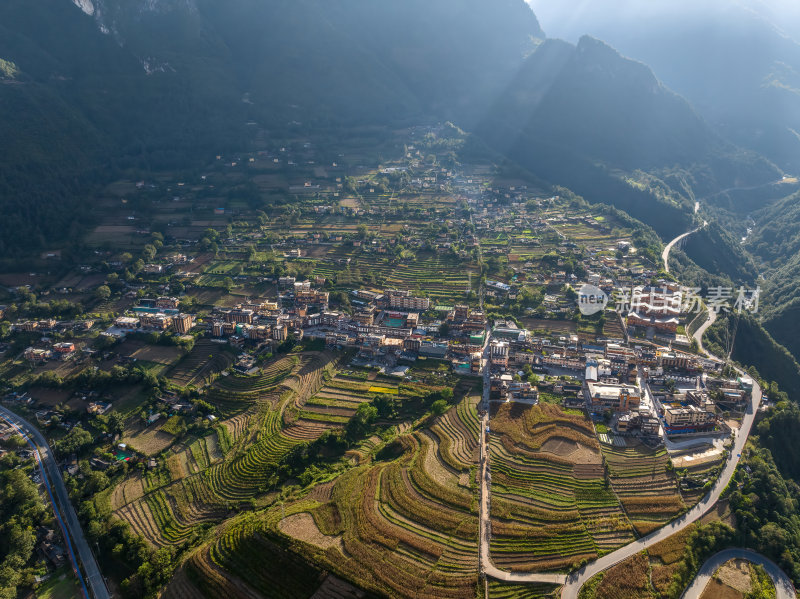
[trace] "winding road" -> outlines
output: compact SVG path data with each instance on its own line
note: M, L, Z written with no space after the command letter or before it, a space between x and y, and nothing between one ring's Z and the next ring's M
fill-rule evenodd
M709 327L713 325L717 317L717 313L712 310L707 310L708 317L705 321L692 336L697 343L698 350L701 355L709 356L708 352L704 349L702 339L704 334ZM671 241L667 245L662 252L662 257L665 273L670 273L669 262L669 256L673 247L687 237L708 225L707 221L704 221L703 225L680 235Z
M731 480L752 427L762 396L761 390L756 382L751 397L751 401L748 407L728 458L719 477L715 482L710 491L703 499L683 515L650 534L635 541L600 558L567 577L567 581L562 590L562 599L577 599L580 589L585 582L595 575L688 527L712 509Z
M562 574L539 573L529 574L514 573L505 571L498 568L491 562L490 553L491 526L490 522L491 480L489 465L489 452L487 442L489 426L489 412L491 360L489 345L490 331L487 331L486 342L483 352L484 357L483 394L482 406L484 413L481 419L480 444L480 466L479 470L480 484L479 550L480 556L480 569L483 574L492 578L509 582L525 583L536 582L563 585L566 580L566 576Z
M755 381L750 403L743 418L741 426L735 434L733 445L721 472L708 494L688 511L663 527L604 556L568 575L549 573L513 573L500 570L492 564L489 550L491 533L490 516L490 483L489 454L486 437L489 424L488 407L490 363L487 359L484 375L484 404L486 412L481 421L480 450L480 519L479 546L481 571L487 576L503 581L523 583L549 583L562 585L562 599L577 599L582 585L597 574L625 560L681 531L695 522L713 508L732 478L749 435L762 398L762 390ZM670 250L682 239L702 228L705 224L678 237L668 244L662 255L667 273ZM709 318L695 334L701 341L703 332L714 322L717 314L709 309ZM484 354L488 359L488 347L484 347Z
M706 587L710 582L716 570L726 562L733 559L742 559L763 566L776 588L776 599L796 599L797 595L791 580L775 563L762 555L746 549L733 548L719 552L707 560L701 567L697 576L683 594L681 599L699 599Z
M673 247L687 237L707 226L707 222L704 221L703 225L680 235L671 241L667 245L662 252L662 261L664 266L664 270L669 274L669 255Z
M56 518L62 530L70 557L84 597L90 598L86 585L91 589L91 596L95 599L110 599L110 595L94 555L87 542L73 506L69 498L65 484L52 451L44 436L30 423L4 407L0 406L0 417L16 429L31 446L34 451L45 484L50 496ZM86 575L85 582L77 563L82 565ZM80 560L76 561L75 549Z

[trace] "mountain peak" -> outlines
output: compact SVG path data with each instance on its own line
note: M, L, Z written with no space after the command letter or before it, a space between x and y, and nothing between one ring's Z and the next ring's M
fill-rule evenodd
M93 16L95 13L95 7L92 0L72 0L75 5L79 8L85 13L90 16Z

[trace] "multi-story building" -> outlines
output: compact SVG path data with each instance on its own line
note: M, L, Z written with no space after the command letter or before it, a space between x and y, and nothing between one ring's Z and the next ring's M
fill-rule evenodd
M284 324L280 324L275 326L272 330L272 338L276 341L281 341L281 342L286 340L288 336L288 329Z
M230 310L224 313L225 320L230 323L252 324L254 315L253 310L236 308L238 309Z
M184 335L189 333L192 328L194 324L194 316L189 314L180 314L173 317L172 322L173 328L175 329L176 333Z
M430 309L431 302L429 298L415 297L408 291L387 290L386 295L389 301L389 307L397 309L412 310L424 312Z
M338 312L323 312L321 319L321 324L324 326L337 326L342 319L342 314Z
M697 432L713 429L716 423L716 416L715 412L691 404L684 407L667 407L664 413L664 417L667 433L671 434Z
M490 353L492 365L504 368L508 366L510 347L508 342L493 340L490 344Z
M666 317L648 316L644 314L636 312L630 312L627 317L627 322L628 326L649 327L653 327L655 330L675 334L679 325L679 319L676 317Z
M670 351L658 350L657 353L657 360L662 368L674 368L685 369L689 368L691 360L690 356Z
M114 320L114 326L118 329L124 332L134 332L140 330L140 321L138 318L128 317L119 317Z
M508 386L508 391L512 398L521 400L536 401L538 400L538 388L527 381L512 381Z
M596 412L601 412L609 409L615 412L626 412L638 409L641 398L638 388L631 385L619 385L595 382L593 381L584 381L584 395L592 410Z
M43 363L52 358L52 352L48 350L30 347L25 350L23 355L25 359L35 364Z
M46 318L48 319L43 319L38 321L38 330L46 331L50 331L54 330L59 321L51 318Z
M172 324L172 317L161 313L155 314L144 314L140 315L139 320L142 327L144 328L163 331L167 330Z
M411 352L418 352L421 346L422 340L418 337L410 337L403 340L403 350Z
M242 325L242 335L250 340L258 341L270 339L272 331L270 327L263 325L256 326L250 325Z
M460 322L467 320L469 313L469 307L466 305L456 305L454 309L454 320Z
M65 360L74 355L76 350L74 343L70 342L61 342L53 345L53 351L56 356L60 359Z
M163 309L177 309L180 302L179 298L172 297L168 297L164 296L162 297L158 297L155 302L155 307Z
M374 307L369 307L358 311L353 315L352 319L357 323L369 326L374 324L375 316L376 312Z
M295 305L307 305L312 306L320 310L327 310L329 302L329 293L313 290L303 290L295 292Z
M216 337L221 337L231 335L235 332L235 328L233 323L220 321L215 321L212 325L212 335Z
M315 313L313 314L307 314L303 319L302 326L305 328L316 327L321 324L321 313Z

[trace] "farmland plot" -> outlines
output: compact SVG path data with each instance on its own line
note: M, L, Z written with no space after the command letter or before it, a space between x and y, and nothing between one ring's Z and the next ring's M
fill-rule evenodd
M490 448L492 479L492 535L491 552L494 563L499 567L514 571L533 571L565 569L584 558L592 559L633 539L632 529L617 499L609 488L604 472L600 451L590 423L581 415L566 414L555 405L525 406L517 404L503 404L492 418Z
M640 534L646 534L658 528L676 516L686 507L679 491L676 477L668 468L668 455L665 449L654 450L642 445L621 448L605 444L601 445L608 469L611 486L623 505L632 523Z

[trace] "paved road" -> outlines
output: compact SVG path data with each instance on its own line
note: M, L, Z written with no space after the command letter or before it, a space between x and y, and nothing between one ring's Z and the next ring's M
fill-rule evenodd
M657 543L662 541L688 527L712 509L731 480L750 432L762 398L762 390L755 381L751 400L743 419L742 424L735 436L733 446L720 474L707 495L685 514L652 533L614 551L600 558L569 575L534 573L526 574L505 572L495 567L491 562L489 548L490 532L490 487L489 454L485 431L489 424L488 412L483 418L481 434L480 495L481 503L479 541L481 570L486 575L500 580L522 583L543 583L563 584L561 599L576 599L583 584L597 574ZM670 249L683 238L695 232L698 228L674 239L665 249L662 256L667 271ZM484 373L484 401L488 408L488 372ZM709 310L710 320L697 332L701 335L717 316Z
M703 336L707 329L713 325L717 318L717 313L713 310L708 310L708 317L704 324L699 327L693 336L697 343L698 352L702 355L709 357L710 355L703 345Z
M490 521L490 501L491 479L489 464L489 450L486 432L490 425L489 414L491 359L489 345L490 334L487 332L484 354L485 362L483 380L483 396L482 407L486 411L481 420L480 443L480 466L479 470L480 484L479 552L480 556L480 569L485 575L501 581L523 583L548 583L561 585L565 583L567 577L562 574L534 573L530 574L511 573L498 568L491 562L490 551L491 526Z
M654 532L602 557L567 577L567 582L562 590L562 599L577 599L580 588L591 577L686 528L707 513L716 503L732 478L753 424L762 396L761 390L756 382L751 398L751 402L743 419L742 425L735 437L733 447L721 473L708 494L697 504L682 516Z
M708 313L709 317L701 327L694 333L693 338L697 341L699 354L707 356L709 355L703 346L702 338L706 330L713 325L717 317L717 313L709 309ZM683 239L703 228L708 223L704 222L702 226L681 235L672 240L664 249L662 253L662 259L664 266L664 270L669 274L669 255L673 247Z
M43 479L50 494L56 516L62 527L70 556L75 566L74 546L86 575L86 584L80 572L76 567L76 573L82 586L84 597L89 597L86 587L87 583L94 599L110 599L110 595L95 558L85 538L76 513L69 499L65 484L52 451L43 435L30 423L0 405L0 416L15 427L35 449L38 461L43 474ZM54 500L53 493L58 501Z
M698 227L679 236L674 239L666 246L662 252L662 261L664 266L664 270L669 274L669 255L673 247L685 238L689 236L703 228L707 223L704 222L703 226Z
M713 507L732 478L751 429L762 398L762 391L758 383L754 382L751 400L741 426L735 436L733 447L720 475L707 495L697 504L682 516L654 532L602 557L569 576L562 590L562 599L577 599L581 586L589 579L600 572L620 562L684 529L703 516ZM666 269L668 266L669 251L678 241L697 230L696 229L674 239L666 248L662 255ZM709 309L709 319L698 332L700 336L716 318L716 314ZM740 370L740 374L747 374Z
M732 559L743 559L755 564L762 565L775 585L777 593L777 599L796 599L797 595L791 580L775 563L762 555L746 549L733 548L721 551L710 558L703 564L697 576L689 587L683 592L682 599L699 599L717 569L726 562Z

